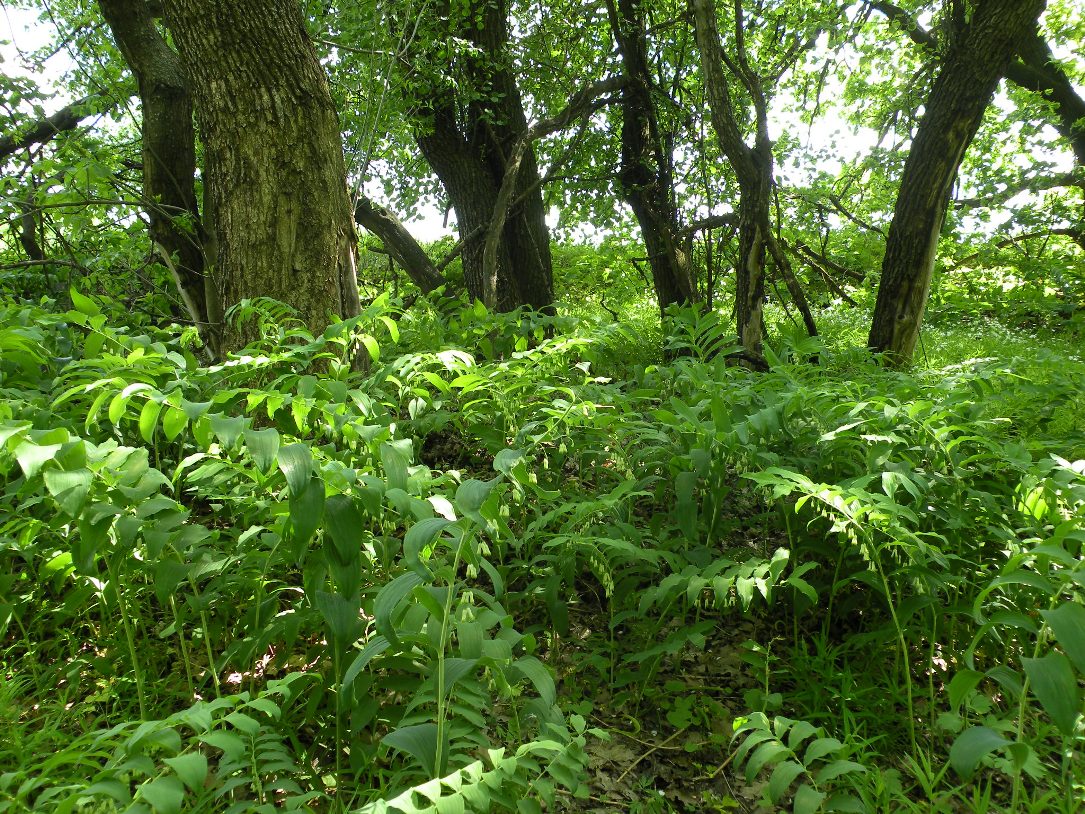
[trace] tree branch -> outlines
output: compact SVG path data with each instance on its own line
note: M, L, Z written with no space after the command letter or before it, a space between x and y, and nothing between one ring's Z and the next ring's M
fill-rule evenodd
M959 209L964 209L968 210L993 206L1004 203L1019 194L1025 192L1037 193L1060 188L1079 188L1085 191L1085 177L1081 177L1072 173L1063 173L1043 178L1030 178L1008 185L1006 189L998 191L988 196L957 199L953 204Z
M564 129L577 119L589 115L607 103L605 96L624 87L627 81L622 77L612 77L592 84L575 93L567 106L554 116L540 121L526 130L515 143L505 164L505 172L496 198L492 219L487 229L482 261L483 301L487 308L493 308L496 304L497 291L498 247L510 207L509 203L514 191L522 160L529 147L534 141Z
M94 115L99 115L109 109L113 103L100 96L92 95L71 103L51 115L32 123L25 132L0 136L0 158L5 158L21 150L40 144L46 144L61 133L76 129L82 121Z
M1000 249L1015 245L1021 241L1039 238L1047 238L1055 236L1068 237L1085 250L1085 229L1078 227L1057 227L1016 235L1010 236L987 246L982 250L974 253L954 263L948 270L951 271L970 266L980 259L985 252L994 249Z
M380 239L392 258L425 293L435 290L446 282L422 248L402 223L391 211L360 194L355 205L354 216L357 222Z

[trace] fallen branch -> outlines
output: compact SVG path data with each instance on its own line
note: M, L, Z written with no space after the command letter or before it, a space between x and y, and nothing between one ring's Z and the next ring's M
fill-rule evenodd
M380 239L391 257L407 274L423 292L427 293L445 284L445 280L423 249L402 223L391 211L363 195L359 195L355 205L354 217L357 222Z

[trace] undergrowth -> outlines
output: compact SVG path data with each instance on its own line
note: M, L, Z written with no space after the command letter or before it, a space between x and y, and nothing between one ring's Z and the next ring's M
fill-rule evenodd
M670 313L666 342L625 321L495 314L437 298L406 311L388 297L312 338L280 303L248 302L233 317L255 321L265 338L223 364L202 365L193 332L127 328L122 316L73 291L74 308L6 303L0 316L0 727L0 811L357 811L728 810L749 804L797 811L1080 811L1082 795L1085 491L1085 365L1059 348L958 324L926 332L927 369L893 374L866 357L855 316L832 311L834 344L786 336L766 352L773 370L758 375L727 364L730 330L715 314ZM650 789L651 771L606 785L593 765L628 740L668 731L646 754L678 747L687 788ZM363 372L349 362L354 346L367 355Z

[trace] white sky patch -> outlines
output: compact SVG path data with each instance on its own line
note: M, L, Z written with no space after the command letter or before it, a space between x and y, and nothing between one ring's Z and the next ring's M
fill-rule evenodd
M52 69L44 73L38 72L28 64L28 56L47 45L51 40L54 32L51 26L40 21L37 12L3 5L0 9L0 59L4 73L10 76L32 77L36 79L46 93L56 89L53 80L62 73L62 69ZM52 60L59 60L63 58L59 55Z

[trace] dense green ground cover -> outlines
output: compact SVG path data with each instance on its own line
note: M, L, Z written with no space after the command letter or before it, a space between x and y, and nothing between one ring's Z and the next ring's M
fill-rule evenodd
M311 338L275 303L253 303L239 318L259 320L266 339L229 364L201 366L191 331L160 332L126 324L127 314L76 295L73 310L5 301L0 316L0 811L798 811L1079 811L1085 790L1081 686L1085 671L1085 396L1078 321L940 303L925 334L920 367L907 373L883 371L860 349L869 313L832 305L819 314L827 341L777 334L766 375L725 365L732 328L715 315L673 314L665 341L653 314L615 286L581 293L576 314L546 319L494 315L456 303L377 300L358 319ZM360 330L369 365L356 372L343 362L350 330Z

